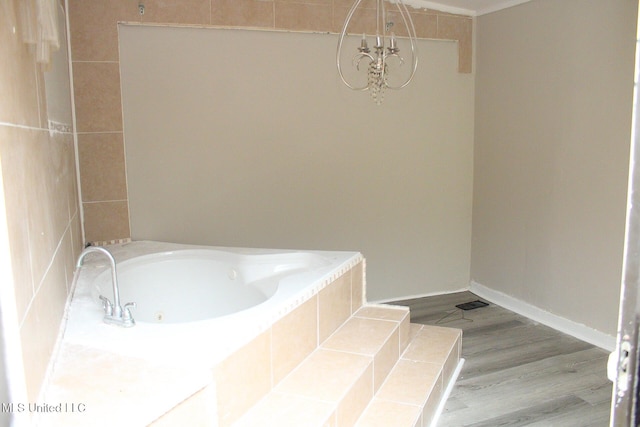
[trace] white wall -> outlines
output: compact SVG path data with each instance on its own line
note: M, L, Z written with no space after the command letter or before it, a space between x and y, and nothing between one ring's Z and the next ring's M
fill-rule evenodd
M477 53L471 279L487 287L544 310L611 335L615 334L621 273L632 99L636 1L539 0L479 17L477 21Z
M120 53L126 156L132 238L233 246L358 250L366 256L369 301L457 290L468 286L469 276L473 139L473 75L457 73L457 45L453 42L419 41L420 64L416 78L405 90L387 93L383 106L373 105L367 93L351 92L339 82L335 64L336 35L187 28L120 26Z

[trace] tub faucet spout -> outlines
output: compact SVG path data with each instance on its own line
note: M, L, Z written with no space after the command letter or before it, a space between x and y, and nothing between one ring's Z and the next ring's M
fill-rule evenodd
M105 314L104 321L106 323L124 327L130 327L135 325L135 321L130 311L129 306L135 307L135 303L126 303L123 309L120 303L119 289L117 280L116 265L115 259L111 253L105 248L94 246L89 246L81 253L76 264L76 269L81 268L85 257L90 253L100 253L106 256L109 260L111 268L113 295L114 300L113 303L107 298L101 295L100 296Z

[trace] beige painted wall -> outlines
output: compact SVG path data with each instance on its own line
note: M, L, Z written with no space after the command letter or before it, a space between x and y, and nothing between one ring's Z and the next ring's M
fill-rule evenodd
M473 208L471 280L553 313L612 335L615 334L621 273L631 115L637 1L538 0L477 18L477 63L475 119L474 196Z
M76 113L85 236L87 241L101 243L129 238L128 197L125 176L121 98L120 94L118 38L117 22L130 22L150 24L169 24L316 32L339 33L353 1L347 0L169 0L144 2L144 14L140 15L137 1L127 0L92 1L80 0L69 0L69 11ZM471 73L472 45L472 18L428 9L414 9L410 9L418 37L427 39L456 40L458 56L457 70L462 73ZM367 20L367 33L375 31L375 20ZM374 13L368 4L369 13Z
M32 402L36 401L57 336L74 269L74 260L81 249L82 242L72 128L70 81L66 41L62 41L61 50L55 53L51 70L45 72L42 66L36 63L34 51L22 41L19 17L19 0L8 0L0 4L0 155L4 197L6 216L12 271L12 281L1 286L14 286L15 304L25 372L27 397ZM65 19L60 8L60 36L66 38Z
M233 246L358 250L367 258L368 298L376 300L457 290L468 286L471 211L473 138L473 75L458 73L457 43L420 40L420 66L415 79L405 90L388 92L383 106L376 106L366 93L351 91L341 84L334 66L336 35L187 28L121 26L120 58L127 171L132 238Z

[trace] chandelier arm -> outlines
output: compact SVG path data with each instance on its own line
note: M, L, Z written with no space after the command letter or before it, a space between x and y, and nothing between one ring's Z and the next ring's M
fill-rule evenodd
M386 58L393 57L398 58L400 62L400 66L402 66L405 62L404 58L398 54L396 53L391 54L391 53L385 55L385 60L386 62Z
M363 0L356 0L352 6L348 14L339 38L336 54L336 65L341 79L344 84L351 89L359 91L364 91L368 89L368 85L360 87L355 86L347 82L343 74L341 65L340 56L345 35L349 24L355 11L362 1Z
M359 66L361 61L366 57L370 60L370 62L374 61L374 59L372 55L368 53L357 53L359 54L355 54L352 60L352 63L357 67L355 68L359 71L360 70Z
M396 0L395 2L404 24L408 31L408 36L410 43L412 62L412 66L411 73L407 80L398 86L393 86L387 85L388 88L394 90L398 90L407 86L413 78L417 69L417 64L418 62L416 40L417 38L414 25L409 12L406 6L402 0ZM401 57L402 63L404 62Z

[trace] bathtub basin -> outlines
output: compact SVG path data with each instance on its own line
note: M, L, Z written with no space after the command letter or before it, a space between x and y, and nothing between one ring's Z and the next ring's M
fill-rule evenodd
M212 319L236 313L263 303L275 295L282 279L300 272L309 271L327 266L329 262L318 255L309 253L242 254L210 249L184 249L140 256L118 263L117 272L121 303L136 302L136 307L131 309L135 322L160 323L180 323ZM99 295L113 298L110 271L105 271L98 276L93 284L93 298L99 304Z
M76 274L73 295L66 314L65 341L126 356L175 364L210 365L225 358L229 354L269 328L278 320L315 295L329 283L361 260L363 256L356 252L332 251L303 251L200 246L148 241L138 241L108 247L116 259L121 304L135 301L136 307L131 309L136 325L128 329L103 323L104 312L98 295L113 299L109 267L106 257L89 255Z

